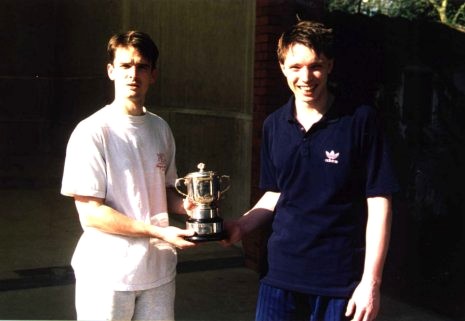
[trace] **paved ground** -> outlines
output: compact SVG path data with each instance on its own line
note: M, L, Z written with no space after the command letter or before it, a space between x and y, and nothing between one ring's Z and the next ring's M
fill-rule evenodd
M73 250L81 231L72 201L60 196L56 189L0 189L0 320L68 320L75 319L74 304L74 276L69 264ZM199 247L179 252L179 259L177 283L176 315L178 321L229 321L253 320L258 278L256 273L243 266L241 247L224 248L216 243L210 243ZM447 321L451 319L399 301L384 295L378 321Z

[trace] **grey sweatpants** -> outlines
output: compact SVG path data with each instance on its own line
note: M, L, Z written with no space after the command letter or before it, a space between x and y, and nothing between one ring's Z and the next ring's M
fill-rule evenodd
M147 320L174 321L175 280L155 288L139 291L115 291L110 289L100 288L94 284L80 282L76 282L76 294L75 298L77 317L78 320Z

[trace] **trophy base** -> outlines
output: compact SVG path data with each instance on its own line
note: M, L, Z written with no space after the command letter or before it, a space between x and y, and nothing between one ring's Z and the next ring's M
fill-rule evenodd
M218 241L222 240L226 238L226 234L223 232L219 233L211 234L199 235L201 234L195 234L191 236L185 237L185 239L191 242L197 243L204 242L214 241Z
M194 231L196 233L191 236L185 237L186 240L193 242L199 242L218 241L226 238L225 230L224 232L223 227L223 220L218 217L209 219L195 219L191 218L186 221L186 228Z

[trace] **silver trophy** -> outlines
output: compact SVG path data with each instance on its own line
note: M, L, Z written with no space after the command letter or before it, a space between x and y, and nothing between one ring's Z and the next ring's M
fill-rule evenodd
M195 231L194 235L186 238L187 240L195 242L212 241L224 239L225 235L223 228L223 219L219 217L219 210L217 206L217 201L221 198L222 194L230 188L230 178L226 175L219 176L214 171L205 171L205 164L199 162L198 167L199 171L190 173L184 177L176 179L175 187L178 192L192 200L197 205L186 224L187 229L191 229ZM182 184L188 192L186 192L180 189Z

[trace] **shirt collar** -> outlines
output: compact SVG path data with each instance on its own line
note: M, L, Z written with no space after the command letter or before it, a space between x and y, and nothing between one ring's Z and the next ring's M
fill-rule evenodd
M335 122L339 120L342 114L342 108L340 100L335 96L334 97L333 102L328 110L322 117L318 123L330 123ZM290 123L298 123L295 117L295 97L296 96L292 95L284 107L284 116L286 121Z

